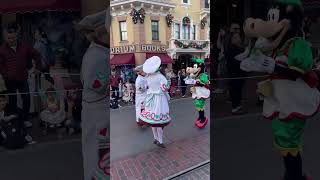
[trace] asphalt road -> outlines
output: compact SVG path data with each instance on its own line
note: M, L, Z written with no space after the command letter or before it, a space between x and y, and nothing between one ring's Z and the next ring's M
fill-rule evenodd
M214 168L214 180L220 180L280 180L283 175L282 159L278 152L273 149L271 133L271 125L269 121L262 119L260 115L250 115L236 118L235 117L215 120L213 124L214 128L211 132L214 138L213 160ZM307 172L311 174L314 180L320 180L319 161L320 157L319 152L320 152L319 133L320 121L318 120L320 116L318 116L308 121L305 133L305 142L303 158L304 168Z
M116 160L123 157L135 155L139 153L149 151L157 147L152 143L153 137L151 129L149 128L140 129L136 124L135 117L135 106L129 106L116 110L111 110L110 114L111 122L111 161ZM210 121L205 129L200 130L194 126L194 122L197 117L197 113L194 107L194 101L190 98L183 99L179 99L171 101L170 105L170 109L173 119L171 124L164 129L164 143L172 143L175 141L183 139L200 135L202 133L206 133L210 131ZM209 119L210 115L210 104L209 99L206 105L206 115Z
M0 150L0 179L3 180L83 180L83 174L81 148L81 144L80 140L69 140L67 141L63 141L52 143L46 143L29 146L24 149L19 150L15 151L8 151Z

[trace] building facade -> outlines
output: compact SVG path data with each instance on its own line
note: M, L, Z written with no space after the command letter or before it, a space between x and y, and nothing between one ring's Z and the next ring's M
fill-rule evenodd
M147 0L134 0L130 1L120 0L113 0L111 3L111 13L112 17L110 34L111 56L111 65L124 65L128 64L135 65L140 65L148 58L154 55L160 56L164 64L168 64L169 68L176 64L186 64L192 57L209 58L210 54L210 43L209 39L210 27L210 11L209 6L210 0Z

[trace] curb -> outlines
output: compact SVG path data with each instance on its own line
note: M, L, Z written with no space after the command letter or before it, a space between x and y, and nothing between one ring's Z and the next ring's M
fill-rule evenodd
M213 119L216 121L219 120L217 121L226 120L240 119L243 118L250 118L260 116L262 117L262 114L260 113L248 113L250 114L240 115L236 115L232 116L232 115L220 118Z
M164 179L162 180L171 180L182 175L187 173L193 170L201 167L210 163L210 160L205 160L207 161L204 161L198 164L184 170L179 172Z

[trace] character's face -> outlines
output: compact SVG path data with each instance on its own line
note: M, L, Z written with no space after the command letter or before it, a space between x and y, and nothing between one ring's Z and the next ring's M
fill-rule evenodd
M261 37L268 38L266 39L273 37L279 33L283 28L283 26L281 22L279 22L280 14L280 10L277 8L273 8L269 10L268 15L268 20L266 21L259 19L250 18L246 19L245 23L243 28L246 36L252 38L256 38Z
M192 66L194 67L188 67L186 68L186 72L191 75L197 76L200 72L201 71L201 67L196 63Z
M5 109L7 103L7 99L4 97L0 97L0 110L1 110Z

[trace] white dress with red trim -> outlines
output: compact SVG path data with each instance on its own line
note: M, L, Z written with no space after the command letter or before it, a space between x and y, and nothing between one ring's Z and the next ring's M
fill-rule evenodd
M314 115L318 112L320 104L320 94L316 87L312 87L305 78L299 78L295 81L293 80L289 80L288 78L273 74L270 77L270 83L272 91L271 96L265 97L264 99L263 114L265 118L269 119L278 118L282 120L289 120L294 118L305 119L310 117ZM287 52L284 52L274 58L277 65L288 68L288 56Z
M168 94L168 89L169 87L167 79L159 72L156 73L147 75L146 78L148 88L146 97L143 104L144 104L144 109L140 114L140 120L147 124L151 125L153 127L162 127L167 125L170 123L171 119L169 112L169 105L168 100L169 102L170 98Z
M192 93L192 98L195 99L206 99L210 97L210 92L209 85L200 86L196 84L194 87L195 88L195 92Z

